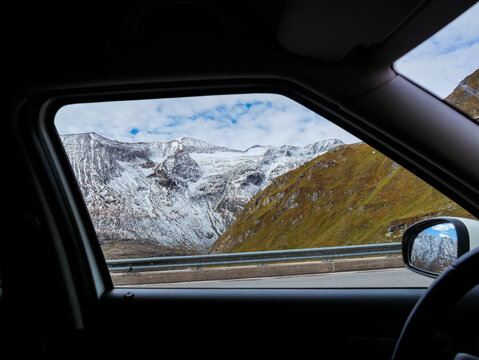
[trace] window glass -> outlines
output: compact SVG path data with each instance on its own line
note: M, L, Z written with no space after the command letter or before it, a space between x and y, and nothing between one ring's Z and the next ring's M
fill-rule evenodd
M474 119L479 119L479 20L479 2L440 31L398 60L394 65L395 69L402 74L442 99L461 110Z
M432 281L403 268L399 244L404 229L421 219L440 216L473 217L465 210L384 155L328 120L286 97L274 94L240 94L230 95L74 104L62 107L56 115L54 123L67 154L116 285L175 286L289 286L341 286L426 286Z

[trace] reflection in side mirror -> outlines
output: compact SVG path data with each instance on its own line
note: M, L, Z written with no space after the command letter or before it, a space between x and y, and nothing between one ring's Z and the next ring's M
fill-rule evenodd
M454 224L447 222L443 222L426 228L417 234L413 241L410 256L410 264L416 268L434 274L439 275L457 259L458 249L457 233Z
M479 246L479 221L471 219L452 217L442 217L424 220L413 225L406 230L403 236L402 243L402 249L403 257L406 267L420 274L434 278L438 276L458 258L472 249Z

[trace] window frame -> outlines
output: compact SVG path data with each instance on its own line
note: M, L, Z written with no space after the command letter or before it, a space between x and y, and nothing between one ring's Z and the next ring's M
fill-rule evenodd
M86 304L98 299L107 292L115 289L94 228L68 159L54 125L54 116L61 107L69 104L90 102L132 100L210 95L223 95L245 93L271 93L286 96L322 116L360 139L401 165L473 214L475 209L468 208L458 190L444 182L435 181L435 176L444 176L441 170L416 155L399 141L360 117L346 111L341 105L328 100L299 83L286 79L254 78L165 83L155 83L146 85L112 86L65 91L59 90L42 94L29 101L24 110L22 125L26 130L25 146L32 151L30 156L38 172L45 176L54 195L50 200L58 207L56 214L62 218L54 222L67 224L60 232L57 240L66 248L66 259L70 264L75 278L82 281L75 282L77 293L86 287L90 289L85 297Z

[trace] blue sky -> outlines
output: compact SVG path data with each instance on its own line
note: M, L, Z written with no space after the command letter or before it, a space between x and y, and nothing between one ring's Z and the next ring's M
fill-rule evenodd
M395 63L395 69L399 72L443 99L450 94L461 80L479 68L479 2L436 34Z
M437 237L435 238L449 237L457 240L457 234L454 225L450 223L445 223L443 224L439 224L426 229L426 230L423 231L430 235Z
M127 142L156 141L167 141L185 136L194 137L214 144L242 150L257 144L279 146L287 144L301 146L331 138L337 138L347 143L360 141L334 124L287 97L275 94L239 94L237 95L228 95L113 102L68 105L60 109L55 118L55 126L60 134L88 132L92 131L109 138Z

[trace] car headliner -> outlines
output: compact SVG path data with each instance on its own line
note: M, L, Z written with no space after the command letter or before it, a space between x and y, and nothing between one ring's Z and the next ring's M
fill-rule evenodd
M352 0L320 1L303 0L290 2L261 0L237 1L143 1L130 2L80 2L50 5L34 3L25 8L21 5L7 6L8 28L7 45L12 63L10 68L23 71L20 77L30 85L33 81L42 86L76 86L91 81L99 83L138 81L151 81L211 78L251 75L304 77L330 97L349 99L369 91L396 76L390 67L392 62L423 41L475 3L475 1L373 0L362 2Z

